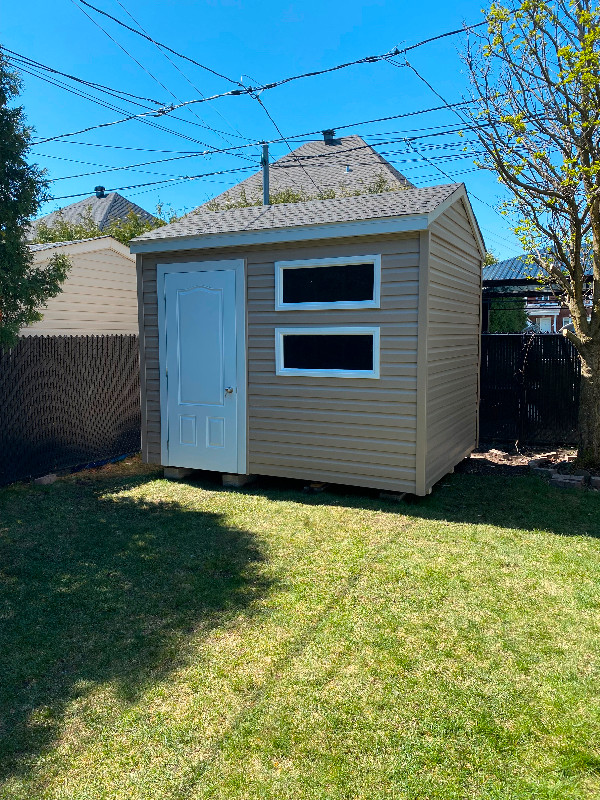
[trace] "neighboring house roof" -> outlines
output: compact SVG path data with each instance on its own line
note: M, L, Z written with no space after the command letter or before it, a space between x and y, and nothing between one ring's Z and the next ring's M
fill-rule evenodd
M484 283L488 281L519 280L531 280L536 278L539 272L537 265L529 260L529 256L525 254L521 256L515 257L483 267L483 279Z
M546 274L532 261L529 255L525 254L515 257L487 266L483 268L483 285L497 285L501 282L517 282L527 284L534 280L539 279L546 282L550 280ZM586 275L592 276L592 269L591 267L586 271Z
M50 227L60 219L66 222L74 224L80 223L90 210L92 220L103 230L115 219L125 219L128 215L132 211L145 221L152 222L156 219L153 215L121 195L115 192L110 192L103 197L91 196L35 220L31 224L31 239L35 235L35 231L40 222Z
M32 252L34 260L39 263L43 262L46 257L50 257L50 251L60 248L65 248L72 253L81 253L113 250L132 260L129 248L111 236L107 235L98 237L70 241L35 244L30 244L28 249Z
M271 194L288 188L311 196L330 190L341 192L364 191L368 186L381 177L385 179L390 187L413 187L409 181L360 137L355 135L339 139L313 141L304 144L271 164L269 172ZM243 190L249 200L262 200L262 170L207 202L222 205L238 201ZM190 213L193 214L205 210L206 203Z
M53 242L33 244L29 245L30 250L34 252L60 247L87 242L98 241L102 239L112 239L113 237L108 236L85 238L86 239L57 242Z
M204 211L191 214L179 221L151 231L132 240L131 245L132 252L146 252L182 249L186 247L207 247L238 243L260 243L264 241L293 241L405 231L425 230L432 220L430 215L440 213L452 203L463 198L483 257L483 241L468 200L463 183L430 187L305 202L246 207L214 212Z

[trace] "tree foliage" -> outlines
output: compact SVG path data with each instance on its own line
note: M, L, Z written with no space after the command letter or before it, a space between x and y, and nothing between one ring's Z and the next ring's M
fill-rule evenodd
M108 225L101 229L92 216L90 205L76 222L66 220L59 211L57 217L51 225L41 222L37 224L32 242L43 243L73 241L109 235L126 245L134 238L146 232L178 220L180 216L172 209L166 211L162 205L158 204L154 220L150 221L131 210L124 219L113 219Z
M478 140L483 154L479 165L495 172L511 196L503 211L515 219L514 228L527 253L531 254L538 275L550 283L570 309L574 330L566 334L577 348L582 361L583 384L580 420L580 452L600 465L600 6L588 0L522 0L511 6L494 2L487 15L487 31L471 40L466 55L475 104L470 126Z
M11 107L10 102L19 94L20 84L17 75L8 69L5 59L0 53L0 346L14 346L21 328L42 318L40 309L47 299L57 295L70 267L69 259L60 254L52 257L46 265L34 265L32 253L27 243L28 220L36 214L42 202L47 199L47 182L43 171L38 166L27 163L27 157L30 145L31 129L26 126L22 106Z
M527 315L525 309L525 299L518 297L498 297L490 301L489 319L488 328L490 333L521 333L527 325Z

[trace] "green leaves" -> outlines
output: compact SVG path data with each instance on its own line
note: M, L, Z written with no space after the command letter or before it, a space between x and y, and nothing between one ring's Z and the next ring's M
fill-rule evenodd
M9 107L8 103L18 94L20 84L18 76L8 70L5 60L0 53L0 346L11 346L16 342L19 329L40 318L40 307L46 299L59 293L61 282L66 275L68 264L64 257L54 259L44 268L33 267L31 253L26 242L29 221L38 211L41 204L48 197L46 175L38 166L27 163L31 131L26 125L22 107Z

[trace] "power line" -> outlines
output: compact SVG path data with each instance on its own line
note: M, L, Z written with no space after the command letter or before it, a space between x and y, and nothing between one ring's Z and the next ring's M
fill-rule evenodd
M121 113L126 113L125 110L73 87L68 86L58 79L48 77L26 68L18 64L18 69L22 72L29 74L51 85L55 86L75 95L89 100L102 107ZM135 114L130 117L154 128L179 137L195 144L200 144L204 145L204 142L146 119L144 115ZM43 143L43 139L36 142L32 142L31 146ZM14 62L14 57L10 56L9 61ZM140 105L137 101L128 101ZM181 118L175 117L171 119L179 119ZM190 122L187 119L181 121ZM152 111L148 112L154 116Z
M402 50L396 47L385 53L371 56L367 56L319 70L315 70L292 76L254 87L247 87L237 81L227 78L229 82L236 84L238 88L206 97L187 101L174 106L166 106L155 111L156 116L172 113L180 108L195 104L203 103L230 96L258 95L265 91L299 80L331 73L357 65L385 61L426 44L434 40L466 31L475 26L467 26L463 29L458 29L414 44ZM147 116L149 112L144 114L128 116L122 119L89 127L81 130L43 139L37 143L43 143L61 138L65 138L92 130L111 126L129 121L137 116ZM78 1L112 19L137 34L152 41L154 40L88 3L84 0ZM177 55L182 56L167 46L156 42Z
M295 160L298 161L298 159L294 154L288 140L284 137L279 127L272 116L267 109L261 98L257 94L256 99L265 112L270 121L271 121L280 137L282 137L290 153ZM302 170L319 193L322 193L322 189L317 184L313 178L300 163Z
M105 167L104 171L117 171L147 166L207 155L228 153L227 149L210 151L186 153L165 158L114 167L106 165L95 164L88 162L56 156L44 156L74 163L96 166ZM271 169L289 169L296 166L304 171L307 177L311 178L304 168L304 162L317 160L324 161L330 158L339 158L339 153L326 152L303 156L299 156L292 152L295 164L283 164L275 163L271 165ZM458 154L454 153L449 156L432 156L432 159L455 160L469 158L470 154ZM344 154L372 148L367 143L343 150ZM82 177L100 173L94 172L60 177L51 180L53 181ZM382 155L400 155L411 152L419 153L414 149L406 151L383 151ZM380 145L394 143L398 140L392 140L380 143ZM323 190L311 180L318 192ZM445 145L436 145L437 149L442 149ZM396 160L396 163L403 163L402 160ZM358 166L362 162L353 162Z
M457 29L431 37L418 43L402 49L401 53L405 53L424 45L447 37L463 33L470 30L480 27L484 25L488 25L488 21L484 19L484 21Z
M113 16L89 3L84 0L80 0L81 3L106 17L135 34L142 37L163 48L173 54L181 58L186 60L216 76L221 78L235 85L240 85L239 82L177 51L167 45L156 40L145 33L135 29Z
M0 49L14 57L10 60L20 60L38 68L45 70L69 79L100 91L104 91L114 96L121 95L152 103L158 106L164 106L163 102L158 100L137 95L121 90L101 84L89 81L55 69L50 67L10 49L0 44Z
M0 49L9 54L8 58L19 70L64 89L105 107L123 113L127 112L123 109L109 105L97 98L85 93L81 93L59 81L51 82L48 77L35 72L28 71L23 65L64 77L87 86L97 91L102 92L117 99L132 102L128 97L153 103L159 107L164 106L164 102L135 95L124 91L85 80L48 66L0 45ZM220 130L206 124L196 123L173 115L171 119L197 125L218 134L224 134ZM133 103L149 109L149 107L140 103ZM239 138L247 139L240 134ZM168 131L165 127L160 129ZM191 139L189 141L199 141Z
M68 179L73 179L123 170L141 171L136 168L202 156L200 152L167 158L119 166L118 167L45 154L39 154L45 157L77 164L100 167L100 170L52 178L49 182L56 182ZM318 192L322 192L322 187L318 186L306 170L302 162L307 159L322 158L321 153L306 157L295 156L296 164L281 164L275 163L271 165L272 170L285 169L292 169L296 166L303 170ZM470 154L432 155L431 160L437 160L454 162L472 158ZM406 165L424 160L417 157L413 159L387 159L390 163ZM353 166L371 166L372 162L352 161ZM316 164L316 169L329 167L327 163ZM395 151L388 152L384 151L380 156L396 155ZM330 157L336 157L340 154L324 154L325 158ZM416 151L401 151L397 154L402 154ZM404 170L412 167L404 165ZM420 169L420 165L411 168ZM159 173L148 172L148 174L161 174Z
M155 41L151 39L154 45L164 57L190 85L202 98L206 95L197 87L179 66L171 57L166 50ZM123 4L120 0L115 0L123 10L137 26L141 32L148 36L148 32L144 29L140 23ZM233 131L242 138L247 138L242 135L216 107L214 110ZM225 138L225 133L213 129L226 141L230 144L232 143ZM197 116L193 110L194 116Z
M237 173L243 171L247 171L254 168L251 164L248 166L216 171L207 173L203 173L183 178L180 176L167 180L155 181L132 185L112 188L105 191L109 192L113 192L149 186L155 186L159 184L165 185L174 181L185 182L205 177L209 177L217 175ZM78 193L65 196L53 197L49 200L61 200L87 196L88 192Z
M119 48L152 79L178 102L181 108L181 102L177 96L145 66L131 53L122 45L101 25L82 8L78 4L75 0L70 1L95 25ZM201 142L199 142L205 146L209 145L205 142Z
M196 113L195 110L182 104L179 98L158 78L122 45L101 25L95 20L82 8L77 4L76 0L71 0L74 5L80 9L91 22L95 25L151 78L157 83L178 102L180 107L186 107L200 122L196 122L179 118L180 120L189 124L200 125L200 127L212 130ZM211 147L208 143L199 140L199 143L206 147ZM236 157L246 159L245 155L235 153ZM139 23L136 22L140 28Z

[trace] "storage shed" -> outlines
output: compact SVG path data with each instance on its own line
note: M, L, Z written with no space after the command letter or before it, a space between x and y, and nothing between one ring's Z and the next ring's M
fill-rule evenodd
M199 212L133 240L131 248L137 257L142 394L142 444L144 460L168 466L243 474L258 474L353 485L423 495L476 446L483 242L463 184L456 184L277 205Z

